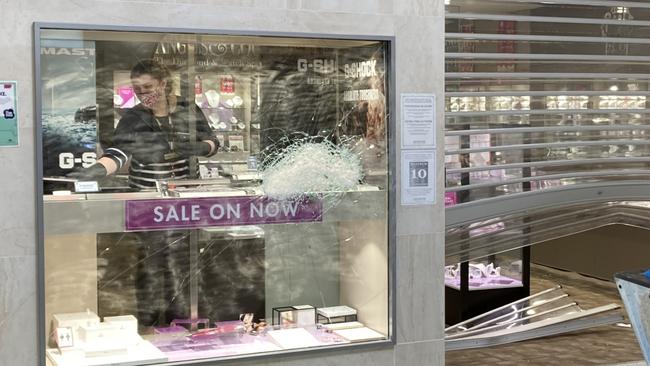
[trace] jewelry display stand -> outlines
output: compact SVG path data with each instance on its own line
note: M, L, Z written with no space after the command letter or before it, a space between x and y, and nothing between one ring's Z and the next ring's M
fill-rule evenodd
M84 313L56 314L54 320L56 329L65 329L66 341L57 340L59 348L53 348L46 351L48 358L53 366L88 366L111 365L139 365L150 363L166 362L168 358L156 347L148 341L144 340L138 333L138 323L136 318L130 315L111 317L105 317L103 322L99 322L99 317L91 311Z
M445 323L451 325L478 315L528 296L530 292L530 247L525 247L521 249L521 281L516 280L518 286L510 286L512 284L475 287L477 286L471 286L473 280L470 277L470 266L469 262L460 263L460 286L450 286L448 283L445 287Z

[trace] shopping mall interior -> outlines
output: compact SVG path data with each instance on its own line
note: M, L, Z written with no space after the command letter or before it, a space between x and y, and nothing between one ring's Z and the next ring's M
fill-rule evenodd
M173 364L254 366L567 365L641 366L650 361L650 208L650 0L292 0L219 2L204 0L35 0L31 2L0 2L7 23L0 35L0 55L0 153L3 165L0 261L0 365L75 366Z

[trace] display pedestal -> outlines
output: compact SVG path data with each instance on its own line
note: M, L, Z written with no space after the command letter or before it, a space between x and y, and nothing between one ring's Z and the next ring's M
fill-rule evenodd
M485 286L470 288L469 271L469 264L466 262L461 264L460 283L460 287L445 285L445 321L449 326L471 318L530 295L530 247L525 247L520 250L522 250L522 258L521 285L515 287L511 285L507 287Z

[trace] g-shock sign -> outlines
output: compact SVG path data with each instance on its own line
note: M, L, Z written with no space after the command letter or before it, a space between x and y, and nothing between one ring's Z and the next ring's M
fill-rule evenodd
M82 153L80 157L76 157L73 153L69 152L59 153L59 167L63 169L72 169L78 164L85 168L89 167L96 162L96 153L92 152L86 152Z
M323 59L314 59L311 61L302 58L297 60L297 70L300 72L314 71L314 72L322 74L328 74L333 73L336 69L336 65L335 60Z
M370 77L374 77L378 76L376 68L377 64L377 60L372 59L367 61L361 62L356 62L349 64L344 65L345 78L358 79L366 78Z

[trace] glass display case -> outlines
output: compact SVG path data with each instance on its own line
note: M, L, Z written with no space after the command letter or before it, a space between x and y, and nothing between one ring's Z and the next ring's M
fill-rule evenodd
M521 258L514 258L510 255L497 254L488 259L480 261L472 261L468 262L468 287L469 291L518 287L523 287L522 276L523 266ZM460 291L461 285L461 263L445 266L445 285Z
M389 201L394 200L388 154L390 137L390 40L303 38L288 36L244 36L131 29L104 29L57 26L36 26L38 148L40 157L39 200L42 300L43 355L48 365L130 365L248 357L273 353L374 342L389 344L393 338L390 295L392 266Z
M446 305L445 316L446 323L451 325L468 319L529 295L530 291L530 247L524 247L519 249L509 251L470 261L445 266L445 301ZM470 236L483 235L505 231L505 224L497 223L480 227L481 232L470 231Z

